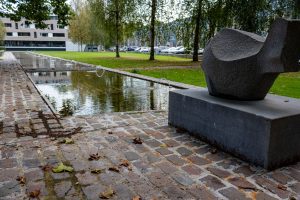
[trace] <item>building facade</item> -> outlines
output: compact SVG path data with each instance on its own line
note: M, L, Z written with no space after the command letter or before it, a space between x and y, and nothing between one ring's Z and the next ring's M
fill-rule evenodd
M67 28L58 24L58 20L57 16L52 15L54 16L50 16L50 19L44 22L49 26L45 29L37 29L34 24L30 24L26 19L21 19L23 20L17 22L13 21L8 18L0 18L4 25L6 29L6 34L4 40L4 47L8 50L57 50L66 51L66 43L68 40L68 32Z

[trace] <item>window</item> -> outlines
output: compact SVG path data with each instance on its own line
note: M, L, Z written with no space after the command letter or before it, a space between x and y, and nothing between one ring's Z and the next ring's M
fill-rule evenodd
M59 24L57 26L58 29L64 29L64 26Z
M4 26L7 27L12 27L12 24L10 23L4 23Z
M54 28L53 24L50 25L52 31Z
M18 23L15 23L15 26L17 30L18 28Z
M34 38L37 38L37 34L38 33L34 32Z
M65 34L63 33L53 33L53 37L65 37Z
M58 20L58 16L50 16L50 20Z
M30 28L30 22L29 21L25 21L25 28Z
M40 36L44 37L48 37L48 33L40 33Z
M30 32L18 32L18 36L30 36Z
M6 32L6 36L13 36L13 33L11 32Z

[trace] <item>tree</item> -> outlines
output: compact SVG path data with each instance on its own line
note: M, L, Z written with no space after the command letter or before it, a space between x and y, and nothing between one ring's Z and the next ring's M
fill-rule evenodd
M35 24L37 28L47 28L48 26L43 21L48 20L50 15L53 14L58 15L58 23L65 26L68 25L68 21L72 14L70 7L67 3L67 0L1 0L0 9L0 17L7 17L15 21L20 21L22 17L26 18L27 20L31 21Z
M150 56L149 60L153 60L155 59L154 56L155 50L154 52L155 38L155 26L156 14L157 4L157 0L152 0L151 5L151 14L150 31Z
M88 43L90 31L90 18L89 18L87 6L83 4L83 2L79 0L80 1L76 0L78 1L74 1L75 8L76 12L70 21L69 30L69 36L72 41L72 42L81 44L80 45L80 51L84 50L82 48L83 43Z
M4 39L6 30L5 29L5 28L2 22L0 20L0 45L1 45Z

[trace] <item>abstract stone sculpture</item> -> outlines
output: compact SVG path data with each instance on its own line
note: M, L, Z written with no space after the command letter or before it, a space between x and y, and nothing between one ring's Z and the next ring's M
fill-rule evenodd
M267 38L262 37L252 33L228 28L221 30L215 37L211 39L209 43L205 49L203 67L206 77L209 93L214 96L242 100L259 100L264 99L275 80L280 73L287 72L295 72L300 70L300 20L294 20L276 19L271 27Z

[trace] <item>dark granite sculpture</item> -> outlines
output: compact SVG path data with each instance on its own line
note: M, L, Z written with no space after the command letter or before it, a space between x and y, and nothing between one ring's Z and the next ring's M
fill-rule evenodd
M206 77L209 93L214 96L243 100L260 100L264 98L279 74L285 72L294 72L300 70L300 20L294 20L276 19L272 26L266 39L253 33L232 29L223 29L211 40L205 49L203 67Z

